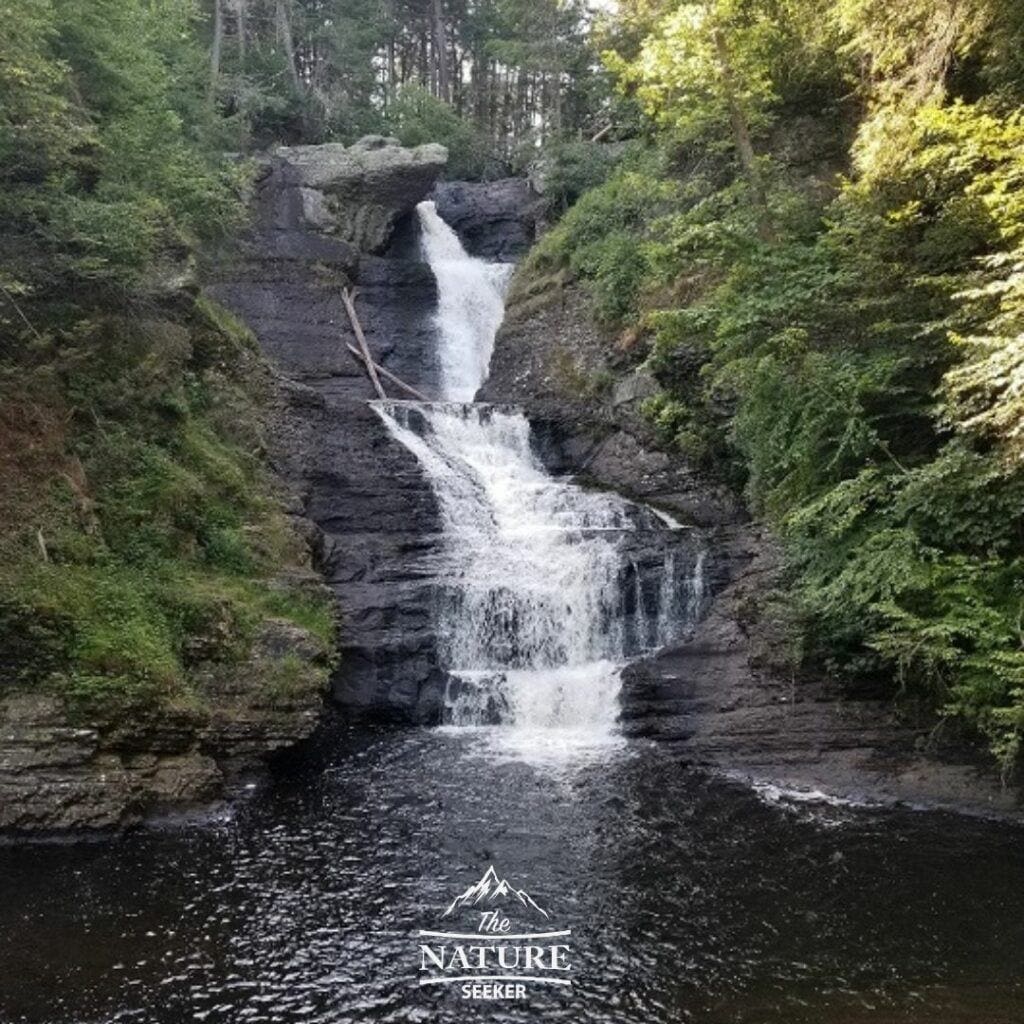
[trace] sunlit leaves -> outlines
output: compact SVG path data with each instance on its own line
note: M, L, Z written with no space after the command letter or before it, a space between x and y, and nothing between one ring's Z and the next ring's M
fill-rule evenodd
M727 478L743 483L752 508L774 523L786 544L805 650L843 675L891 679L984 733L1006 764L1020 753L1024 714L1024 245L1024 68L1020 63L1024 15L1006 0L814 3L810 0L627 4L646 37L607 59L622 88L644 107L667 153L683 154L681 180L667 211L606 230L618 253L629 251L629 233L643 239L648 278L637 294L677 296L678 306L644 311L641 324L652 342L648 365L666 390L645 407L661 437ZM807 190L771 140L788 132L796 97L824 124L841 78L860 110L847 173L832 199ZM717 28L725 32L741 109L758 136L761 185L775 230L757 233L756 176L721 168L737 143L714 41ZM561 240L582 277L598 271L575 255L575 245L599 250L603 236ZM793 87L801 65L814 68L811 92Z
M767 112L775 98L769 62L764 58L780 40L777 25L757 12L756 6L732 0L699 0L678 5L660 20L654 32L645 39L636 58L630 62L611 50L604 55L607 66L618 78L621 90L636 93L648 115L686 140L701 139L713 143L730 119L725 72L716 42L716 32L728 47L734 94L754 130L767 124Z

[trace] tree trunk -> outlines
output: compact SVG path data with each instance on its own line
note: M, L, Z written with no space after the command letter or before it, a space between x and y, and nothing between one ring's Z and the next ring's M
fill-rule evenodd
M247 32L246 23L246 0L235 0L236 6L237 44L238 44L239 62L240 67L244 67L246 56L246 36Z
M369 348L354 305L354 294L347 289L342 290L342 299L355 335L368 375L379 398L383 400L387 398L376 371L376 364L372 358Z
M752 187L755 202L759 209L758 228L761 238L770 242L774 237L774 228L771 221L765 186L752 144L748 121L740 103L725 33L719 28L714 28L713 39L716 50L736 148L742 166Z
M507 144L509 135L513 132L512 114L513 110L512 73L507 67L502 74L502 97L500 133L506 140L505 150L506 154L511 151L511 147Z
M276 0L275 11L275 22L277 37L283 48L292 82L297 91L301 91L301 82L296 61L291 25L288 13L288 0Z
M454 43L452 55L451 102L457 113L462 117L465 113L463 104L464 92L462 81L462 74L463 54L458 50L458 45Z
M213 0L213 37L211 49L210 72L210 93L211 101L214 97L219 76L223 42L223 17L222 0Z
M443 6L443 0L432 0L432 14L433 46L437 94L442 100L449 101L451 96Z
M557 137L561 137L563 121L562 90L561 74L556 72L552 75L551 82L552 94L551 98L552 108L551 118L552 132Z
M487 79L488 83L488 102L487 106L489 131L491 139L497 139L499 135L499 105L500 101L499 88L499 74L496 62L490 61Z
M421 34L418 41L418 79L420 84L425 88L429 88L430 82L430 64L428 51L429 49L428 39L425 34Z
M485 131L487 124L487 73L486 62L479 49L474 49L472 53L470 72L470 105L477 128Z
M512 113L513 137L517 140L521 139L525 133L525 129L528 122L529 92L529 83L526 71L520 68L517 73L514 108Z

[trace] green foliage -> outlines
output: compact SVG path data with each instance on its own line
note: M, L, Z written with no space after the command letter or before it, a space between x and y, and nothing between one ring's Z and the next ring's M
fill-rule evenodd
M605 144L579 141L559 141L545 147L540 161L544 177L543 191L550 208L555 213L562 213L574 204L585 192L596 187L605 181L622 158L620 147Z
M495 158L493 145L470 121L462 117L448 104L430 94L426 89L414 84L407 84L399 90L389 107L387 125L405 146L414 146L430 142L438 142L448 147L449 155L447 173L454 178L484 179L499 175L503 168Z
M713 4L670 3L636 18L644 33L607 58L622 88L647 108L665 161L618 173L582 198L530 258L535 272L570 271L592 290L598 317L635 325L647 345L648 363L665 390L645 408L664 440L744 489L752 508L776 527L788 551L794 623L805 658L846 678L872 680L983 733L1007 768L1020 756L1024 722L1024 306L1024 129L1018 107L1024 80L1012 53L1021 40L1022 19L1003 2L889 5L863 0L825 6L808 1L718 0ZM834 119L838 81L855 89L861 115L845 177L826 190L793 160L792 147L772 146L798 118ZM738 159L737 114L761 146L753 165ZM814 22L817 31L801 41L792 28ZM871 68L872 77L856 80L856 66ZM628 18L645 5L626 4Z
M69 432L42 467L16 465L9 483L24 490L23 501L3 510L11 519L0 523L0 621L13 626L0 643L0 656L20 685L50 685L82 711L116 718L198 701L189 670L196 663L243 659L260 624L269 618L287 618L329 643L334 628L328 603L319 595L265 580L303 560L302 548L285 519L254 450L262 431L259 407L268 385L250 339L222 309L199 302L186 321L146 320L101 313L71 322L53 343L39 342L18 363L18 375L0 388L5 402L19 389L36 405L70 408L61 418ZM32 623L27 633L17 623Z
M682 141L715 140L730 123L730 91L734 91L750 124L756 129L765 127L767 111L777 100L769 70L768 53L778 46L778 22L764 16L755 6L728 0L680 3L670 8L643 42L634 62L625 61L611 50L604 57L623 89L635 93L646 113L658 124L671 128Z
M605 184L585 194L554 229L546 235L530 254L526 273L541 273L565 265L588 283L594 297L598 317L607 322L619 322L636 310L642 288L651 273L653 253L645 228L653 212L666 207L675 192L674 183L656 177L640 160L637 166L625 165L613 174Z
M1017 752L1018 738L1006 725L1019 721L1020 673L1024 666L1020 637L1022 548L1020 533L1024 475L1014 455L1013 383L1004 375L1009 336L964 344L959 333L985 318L985 297L966 285L988 268L1002 246L1016 238L1013 195L1019 187L1018 147L1006 145L1015 121L955 104L924 107L910 119L910 147L884 170L845 187L813 243L780 242L771 252L733 263L727 282L706 302L713 385L731 390L735 410L726 429L746 468L749 500L783 531L797 574L796 593L806 617L810 650L848 674L896 675L901 684L984 731L1002 756ZM1000 367L971 362L963 357L980 349L999 352ZM1006 207L987 200L993 191L1003 195ZM990 298L987 311L992 319L1002 315ZM991 294L1011 294L999 284Z
M212 54L209 97L219 115L226 147L244 150L277 142L353 141L363 134L397 130L404 137L454 142L458 173L498 174L498 167L526 166L541 143L595 132L608 102L608 85L587 32L592 16L584 0L493 0L469 4L456 0L296 0L220 2L222 31L215 51L214 0L200 0L208 15L202 34Z
M835 56L839 38L824 4L812 1L767 3L748 0L687 0L678 3L624 5L644 28L642 39L607 49L602 57L615 76L619 92L635 100L662 132L662 140L725 150L731 145L737 115L755 137L765 132L783 109L819 109L841 97L848 62Z
M130 717L196 702L189 669L198 662L242 659L264 620L282 616L330 637L330 611L322 598L266 582L304 561L304 550L287 523L259 458L262 404L268 384L252 340L225 312L195 298L189 283L196 244L240 225L246 168L223 158L222 148L243 138L247 115L220 110L209 88L209 57L196 36L204 20L193 0L41 0L6 6L0 52L0 472L0 655L7 686L50 686L83 710Z
M38 4L19 4L7 12L0 71L0 276L29 288L53 287L67 277L124 285L136 283L156 255L180 248L183 238L207 236L237 225L241 208L236 195L241 175L191 137L180 113L197 91L196 64L202 59L190 33L197 12L191 2L129 0L46 0Z

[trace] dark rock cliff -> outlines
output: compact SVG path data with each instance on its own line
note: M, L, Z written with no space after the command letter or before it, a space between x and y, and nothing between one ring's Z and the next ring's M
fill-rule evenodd
M316 566L334 594L340 614L340 660L331 680L333 699L347 710L405 721L437 720L444 680L436 665L431 605L434 584L426 563L437 541L438 519L433 493L412 455L391 437L368 401L375 395L361 366L344 347L355 339L341 300L342 288L351 288L375 360L429 395L438 387L432 318L437 305L433 275L420 256L414 205L430 195L450 207L468 245L480 252L511 259L522 254L534 238L536 203L523 182L437 184L447 158L442 146L404 147L374 136L355 145L282 148L263 160L254 189L251 230L228 251L206 257L205 290L249 325L275 370L266 442L270 461L289 496L289 512L314 553ZM198 704L133 718L132 725L73 719L58 699L45 693L5 695L0 700L0 830L44 832L118 827L157 811L183 808L217 799L238 773L309 737L322 715L327 652L312 636L283 621L265 623L249 658L240 664L199 666L193 675ZM301 687L291 678L298 663L308 666Z
M321 569L338 602L341 618L340 663L332 681L334 700L353 712L415 723L438 720L445 681L436 664L431 602L435 587L427 564L440 528L434 496L413 455L392 439L368 401L375 395L362 367L345 347L356 342L341 299L342 288L352 286L369 347L379 363L428 396L438 393L438 370L433 319L437 301L434 277L420 255L415 205L431 197L471 251L491 258L515 259L534 241L537 200L520 178L492 183L437 182L446 161L443 148L431 145L409 150L375 136L351 147L332 146L281 148L267 160L253 200L254 226L232 259L219 262L207 290L242 318L281 374L272 461L295 495L293 510L313 536ZM389 395L403 396L389 385Z
M438 185L433 195L439 215L459 234L465 248L472 255L486 259L510 262L523 256L536 239L545 204L532 190L525 178L509 178L492 182L443 182Z
M361 365L344 346L356 342L340 296L344 287L357 288L356 304L371 352L378 362L430 396L437 391L437 372L431 320L437 297L432 274L418 256L413 219L415 205L430 194L445 164L445 150L433 145L408 151L384 139L351 147L304 147L280 150L269 159L255 192L253 229L231 261L222 261L207 289L251 328L281 375L271 459L295 495L293 509L313 535L321 569L338 602L341 615L340 663L332 682L334 700L353 709L411 721L430 720L437 716L443 680L435 665L430 610L430 582L422 562L433 546L438 525L434 497L413 456L390 437L368 401L376 396Z

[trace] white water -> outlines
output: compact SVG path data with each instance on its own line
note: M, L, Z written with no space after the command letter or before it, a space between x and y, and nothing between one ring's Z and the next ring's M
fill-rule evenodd
M535 747L538 734L559 746L589 744L613 735L621 670L627 659L668 642L695 616L703 599L702 558L686 574L677 571L676 547L681 534L656 513L611 494L588 491L548 475L532 449L530 424L520 411L452 400L441 403L387 402L374 404L392 435L414 454L431 480L440 508L444 537L433 570L439 582L437 608L438 658L448 675L447 721L458 726L502 723L515 744ZM439 284L438 343L446 395L456 399L472 397L486 376L495 334L502 317L503 270L468 256L455 236L428 202L419 206L425 252Z
M439 297L439 306L435 321L440 341L439 351L443 397L453 401L470 402L486 378L494 344L494 338L504 316L504 296L513 268L512 264L487 262L469 257L456 234L440 217L433 202L425 201L417 206L423 250L437 282Z

